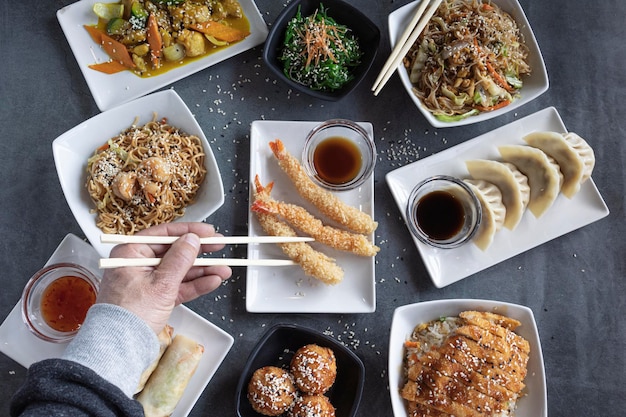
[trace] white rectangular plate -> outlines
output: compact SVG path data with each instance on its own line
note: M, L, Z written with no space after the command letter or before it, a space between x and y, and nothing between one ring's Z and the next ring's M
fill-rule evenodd
M262 312L341 313L362 313L375 311L376 300L375 293L375 270L373 257L362 257L330 249L324 246L313 243L314 247L335 259L345 272L344 281L334 286L326 285L310 277L307 277L299 266L270 268L264 267L247 267L246 306L249 312ZM250 201L253 202L254 177L258 174L263 185L274 182L272 196L276 199L303 206L318 217L322 218L307 201L301 198L291 181L279 167L269 147L269 142L279 138L291 154L300 159L307 133L320 122L260 121L254 121L251 126ZM337 194L342 200L373 216L374 204L373 176L359 188ZM277 245L248 244L248 258L253 259L280 259L286 257ZM265 235L254 214L249 210L249 236L260 236ZM369 134L373 136L373 129L371 123L359 123Z
M152 120L155 114L159 119L165 117L169 123L188 134L198 136L202 142L205 154L205 166L207 174L196 195L195 202L184 209L186 213L175 221L202 221L221 207L224 201L223 186L218 166L212 150L201 128L188 108L175 91L166 90L142 97L99 114L71 129L54 140L52 146L55 163L61 186L68 204L78 223L90 242L102 257L107 257L114 245L100 243L100 236L102 232L96 225L96 214L92 211L95 207L86 188L87 170L87 161L94 153L96 149L131 126L136 117L139 126Z
M483 112L478 115L454 122L445 122L438 120L412 91L412 84L409 79L409 75L403 65L398 66L398 74L409 96L419 110L432 126L441 128L465 125L484 121L501 115L511 111L535 99L548 90L549 86L548 76L541 52L531 27L520 4L517 0L493 0L494 4L498 5L502 10L510 14L516 22L523 40L529 51L528 62L532 70L531 74L523 78L524 85L520 92L521 97L517 99L507 106L491 112ZM398 9L389 15L388 21L391 44L393 48L410 21L422 0L417 0Z
M186 417L228 353L234 341L233 337L181 304L175 308L168 323L174 328L174 333L187 336L197 341L204 346L205 350L197 370L188 385L179 403L173 413L172 417ZM27 368L33 363L45 359L59 357L63 352L68 343L59 344L43 341L32 334L23 323L20 310L21 302L18 302L14 308L4 321L0 327L0 351ZM68 234L60 244L48 261L45 265L61 262L70 262L77 263L89 269L100 278L102 273L98 268L99 255L91 246L74 235Z
M253 0L239 0L242 9L250 24L250 35L243 40L227 48L154 77L142 78L129 71L124 71L114 74L106 74L90 69L89 65L108 61L110 57L92 40L83 25L94 25L99 20L92 10L94 4L103 0L82 0L56 11L58 20L98 107L102 111L149 93L254 47L264 42L268 33L268 29ZM116 0L104 0L112 3Z
M426 245L414 238L415 243L435 286L441 288L562 235L598 220L608 215L609 211L593 181L590 179L582 185L580 190L571 200L561 194L543 216L537 219L527 210L516 229L512 231L504 228L497 233L491 246L483 252L472 243L455 249L437 249ZM469 174L464 162L471 159L499 159L498 146L506 144L525 144L521 137L534 131L552 131L564 133L568 132L555 108L550 107L451 148L388 173L386 180L405 221L408 197L415 185L422 180L433 175L445 174L463 178L469 178Z
M409 339L415 326L421 323L432 321L441 317L456 316L463 311L472 310L492 312L510 317L523 323L515 332L527 340L530 346L529 360L527 366L527 375L524 381L527 388L523 391L526 395L519 399L515 413L515 417L547 417L547 394L545 370L538 330L532 310L525 306L490 300L451 299L424 302L402 306L396 309L393 316L390 334L389 351L389 384L393 413L395 417L408 417L405 401L401 397L399 392L404 381L402 372L404 351L403 343Z

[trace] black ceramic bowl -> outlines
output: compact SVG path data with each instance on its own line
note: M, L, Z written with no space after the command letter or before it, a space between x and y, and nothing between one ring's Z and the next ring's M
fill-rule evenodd
M336 417L355 417L360 402L365 376L365 369L363 363L353 352L336 340L312 329L296 325L286 324L280 324L271 328L260 340L252 351L242 373L237 387L236 406L238 417L257 417L262 416L253 410L247 398L247 386L254 372L258 369L265 366L276 366L288 369L290 361L297 349L308 344L315 344L332 349L335 355L337 364L337 376L334 384L326 394L332 404L336 409Z
M356 87L364 77L371 66L377 53L381 37L379 28L366 16L358 9L346 2L339 0L294 0L282 12L272 26L265 43L263 57L265 62L278 78L294 89L323 100L336 101L344 97ZM323 5L327 12L328 16L332 17L337 23L347 26L357 38L361 49L364 53L361 59L360 65L353 69L354 78L340 89L332 91L317 91L289 79L283 72L283 66L278 57L280 56L284 39L285 30L289 21L297 14L299 7L303 17L311 16L318 8Z

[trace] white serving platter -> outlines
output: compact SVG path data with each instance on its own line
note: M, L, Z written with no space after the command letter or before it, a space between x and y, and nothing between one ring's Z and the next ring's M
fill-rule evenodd
M138 126L153 120L155 113L158 118L166 117L170 124L189 134L198 136L202 142L205 153L205 166L207 173L204 181L197 192L195 202L187 207L184 215L174 221L203 221L223 205L224 201L223 185L218 165L212 150L200 126L191 112L175 91L165 90L139 98L99 114L71 129L54 140L52 146L55 164L61 186L68 204L78 223L90 242L102 257L108 257L113 245L100 243L100 236L102 232L96 225L95 205L91 200L86 188L87 170L87 161L93 154L96 149L129 127L137 119Z
M509 303L490 300L456 299L445 299L418 303L402 306L396 309L393 316L390 334L388 369L390 393L394 417L409 417L407 412L406 405L399 392L404 382L402 370L404 353L404 342L409 339L415 326L422 323L448 316L456 316L463 311L471 310L486 311L508 316L523 323L515 332L527 340L530 346L529 360L527 366L527 375L524 381L526 386L523 392L524 396L518 400L515 417L547 417L548 413L547 400L547 392L545 370L539 334L532 310L524 306Z
M552 206L540 218L536 218L527 210L516 229L512 231L504 228L497 233L491 246L483 252L472 243L453 249L440 249L427 246L414 237L413 239L434 285L440 288L451 284L539 245L603 218L609 214L609 210L592 179L582 184L580 191L571 200L560 194ZM433 175L445 174L463 178L470 178L464 162L471 159L500 159L498 147L505 144L525 144L521 137L534 131L552 131L564 133L568 131L555 108L550 107L458 145L390 172L386 175L386 180L405 221L408 198L414 186L422 180ZM589 143L593 148L593 139Z
M179 403L173 413L171 417L184 417L188 415L199 397L215 373L230 350L234 342L233 337L183 305L179 305L174 310L168 322L174 329L174 334L181 334L189 337L197 341L204 346L205 351L195 373L189 383ZM19 301L0 326L0 351L23 366L28 368L32 363L46 359L60 357L68 343L54 343L43 341L30 332L22 321L21 310L21 301ZM93 247L73 234L68 234L63 240L49 259L46 265L61 262L71 262L79 264L91 270L96 276L101 277L103 273L98 268L98 262L99 256Z
M376 311L374 258L358 256L330 249L314 243L315 248L336 259L337 264L344 269L345 274L343 282L333 286L326 285L312 278L306 276L299 266L273 268L261 267L247 267L246 307L249 312L314 313L364 313ZM250 201L253 201L254 177L258 174L263 185L274 181L272 196L276 199L300 205L315 213L311 205L299 196L293 184L279 166L269 147L269 142L278 139L282 140L287 150L300 160L305 139L309 131L321 122L277 121L254 121L251 126L250 151L251 155L250 168ZM339 193L339 198L373 216L374 212L374 180L373 176L357 189ZM280 259L286 257L277 245L256 245L248 245L248 258L253 259ZM249 212L249 236L265 235L254 213ZM358 123L372 136L374 127L369 123ZM375 239L372 233L369 239ZM324 217L316 214L319 219Z
M88 65L109 61L109 57L93 40L85 29L83 25L94 25L99 21L93 10L93 5L102 0L82 0L57 10L57 18L97 105L103 111L149 93L211 66L263 43L268 35L268 28L253 0L239 0L244 13L250 23L250 35L242 41L207 56L153 77L142 78L129 71L124 71L114 74L106 74L90 69Z
M530 25L520 4L517 0L493 0L492 3L497 5L504 11L510 14L516 22L522 38L527 46L529 53L528 62L532 70L531 74L523 79L524 85L520 91L521 97L517 99L507 106L497 110L486 112L454 122L444 122L435 117L412 91L413 87L406 70L401 64L397 71L405 90L418 109L431 125L438 128L453 127L476 123L497 117L518 108L535 99L548 90L549 86L548 75L539 46ZM388 22L391 45L392 49L409 23L422 0L417 0L397 9L389 15Z

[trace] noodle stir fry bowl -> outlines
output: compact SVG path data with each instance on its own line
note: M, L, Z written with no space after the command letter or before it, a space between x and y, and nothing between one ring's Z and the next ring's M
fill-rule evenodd
M265 63L277 78L295 90L322 100L333 101L338 101L353 91L363 79L370 68L378 51L381 36L379 28L365 15L357 8L346 2L339 0L295 0L284 9L273 24L265 43L263 57ZM279 59L282 52L285 39L285 32L289 23L297 14L299 9L303 18L313 15L323 4L326 14L338 24L346 26L357 39L362 54L359 64L349 70L353 78L339 89L331 90L316 90L295 81L285 75L283 63Z
M160 120L165 117L168 124L187 134L198 136L204 150L204 166L206 174L198 189L193 202L187 206L182 217L178 217L173 221L203 221L221 207L224 202L224 189L219 169L212 150L201 128L184 102L172 89L145 96L101 113L82 123L58 137L53 143L54 160L60 183L67 202L75 218L89 241L102 257L108 257L113 245L100 243L100 236L102 231L96 224L95 205L92 201L86 186L88 172L86 168L88 160L98 148L106 144L108 140L118 135L134 123L141 126L155 119Z
M524 43L528 51L528 57L527 61L531 69L530 74L522 76L523 85L516 95L515 99L506 106L489 111L483 111L475 115L458 120L446 121L437 118L414 92L415 86L411 83L407 69L402 64L398 67L397 71L403 85L415 105L431 125L437 128L453 127L477 123L491 119L512 111L535 99L548 90L549 86L548 76L541 52L533 32L521 6L517 0L493 0L492 3L511 16L517 25L521 39ZM388 20L390 40L392 49L404 31L421 2L427 0L418 0L401 7L390 14Z

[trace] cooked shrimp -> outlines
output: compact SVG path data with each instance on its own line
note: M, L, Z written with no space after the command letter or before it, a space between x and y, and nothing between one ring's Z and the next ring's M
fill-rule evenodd
M368 241L366 236L361 234L357 234L325 225L302 207L292 204L277 201L269 197L265 197L255 201L251 208L253 211L258 212L268 213L281 216L294 227L311 236L317 241L336 249L356 254L362 256L374 256L380 249Z
M313 204L325 215L347 228L357 233L370 234L377 228L377 223L366 213L345 203L331 193L323 189L314 183L308 176L304 170L298 159L293 156L286 150L282 142L278 139L268 144L278 161L279 166L290 178L301 196Z
M132 171L128 172L121 171L116 175L111 184L112 192L118 197L127 202L131 200L135 193L137 188L137 177L136 173Z
M302 267L305 274L313 277L327 284L334 285L343 280L344 272L335 262L332 258L312 248L309 244L302 242L295 243L284 243L278 245L287 256ZM296 236L296 232L286 224L277 219L274 215L266 213L256 212L256 215L262 227L267 234L275 236ZM262 186L257 176L255 179L256 192L255 197L262 195L268 195L274 183L270 183L266 188Z

